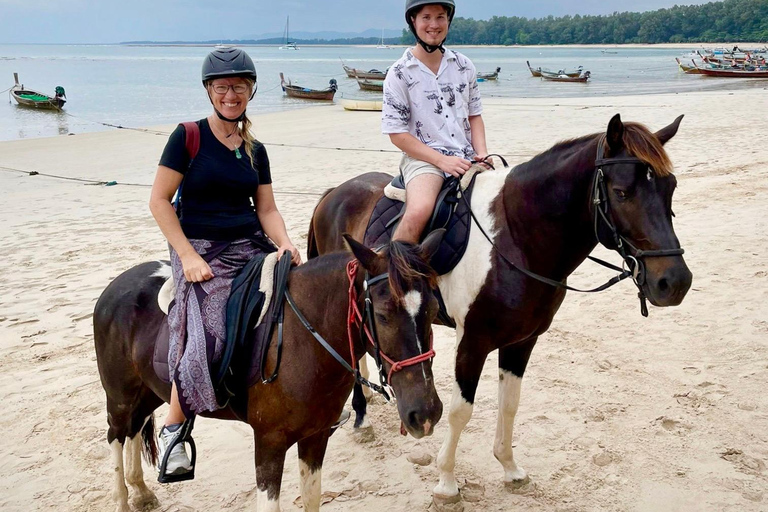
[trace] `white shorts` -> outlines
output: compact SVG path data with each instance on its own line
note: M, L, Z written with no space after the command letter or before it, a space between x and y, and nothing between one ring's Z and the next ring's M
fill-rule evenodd
M433 174L445 178L450 177L450 174L444 172L437 167L427 162L415 159L404 153L400 165L400 170L404 178L404 182L406 186L411 180L417 176L425 174Z

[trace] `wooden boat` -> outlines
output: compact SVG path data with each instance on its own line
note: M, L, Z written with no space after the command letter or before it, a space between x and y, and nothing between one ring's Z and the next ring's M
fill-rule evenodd
M332 101L338 88L336 79L331 79L329 82L329 88L322 90L315 90L291 84L290 80L285 81L283 73L280 71L281 86L286 95L293 98L316 100Z
M32 108L61 111L66 101L66 96L64 88L60 86L55 87L55 96L51 97L39 92L25 88L24 85L19 83L18 77L18 73L14 73L14 79L15 83L10 92L12 97L16 100L19 105Z
M366 71L349 67L345 65L342 60L343 68L349 78L357 78L371 80L383 80L386 76L386 71L383 72L375 69L373 69Z
M754 70L739 69L733 68L734 69L718 68L720 69L702 67L698 67L699 74L710 77L729 78L768 78L768 69Z
M560 71L555 72L544 69L540 67L535 69L531 67L529 61L526 61L529 69L533 77L540 77L544 74L549 74L547 75L554 76L565 75L569 77L578 77L582 74L583 66L579 66L576 70L572 71L558 70Z
M342 105L345 110L354 111L382 111L382 100L369 100L347 99L340 99L338 104Z
M487 80L497 80L499 74L501 70L502 69L498 66L494 72L477 72L477 77L478 79Z
M377 80L361 79L358 75L354 75L361 90L371 91L382 92L384 83L383 80Z
M558 75L542 74L542 79L548 81L563 82L586 83L589 79L591 75L590 71L586 71L583 75L576 77L572 77L564 74Z
M683 64L678 57L677 59L676 57L677 64L678 62L679 67L684 73L689 74L700 74L700 72L698 68L693 61L691 66Z

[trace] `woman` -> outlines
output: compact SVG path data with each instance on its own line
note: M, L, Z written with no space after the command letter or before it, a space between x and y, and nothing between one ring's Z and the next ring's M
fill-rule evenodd
M169 243L176 294L169 316L170 335L169 360L172 389L169 413L159 434L162 462L166 450L181 433L180 428L185 419L219 408L211 381L209 365L219 357L225 337L225 314L232 281L242 267L259 252L273 252L277 244L278 257L286 250L291 251L294 265L302 263L299 252L292 243L274 200L269 163L265 147L253 138L249 131L251 123L246 114L247 105L256 92L257 76L253 61L243 50L218 46L203 62L202 81L213 107L213 114L196 122L199 133L199 150L192 159L186 148L187 132L182 124L172 133L162 155L151 193L150 210ZM178 478L191 471L192 467L183 445L179 443L172 447L164 475ZM178 189L180 198L175 207L170 202Z

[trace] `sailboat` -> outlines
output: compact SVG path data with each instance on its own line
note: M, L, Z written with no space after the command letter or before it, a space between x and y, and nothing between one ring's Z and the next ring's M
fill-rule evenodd
M380 41L376 48L379 49L390 49L391 47L385 44L384 41L383 33L383 29L382 28Z
M299 48L295 42L289 41L289 16L286 20L286 25L284 33L284 37L285 43L284 45L279 47L280 50L299 50Z

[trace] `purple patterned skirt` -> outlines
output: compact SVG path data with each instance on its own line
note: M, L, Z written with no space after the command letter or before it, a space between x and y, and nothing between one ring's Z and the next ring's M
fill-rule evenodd
M195 239L188 240L199 255L209 264L214 275L212 279L198 283L190 283L186 281L178 254L171 248L171 263L176 292L168 317L170 332L168 360L171 380L176 383L182 410L187 418L206 411L213 411L219 408L210 374L211 366L220 359L226 338L226 310L233 280L250 259L262 252L274 252L274 245L260 232L251 239L240 239L230 242L224 242Z

